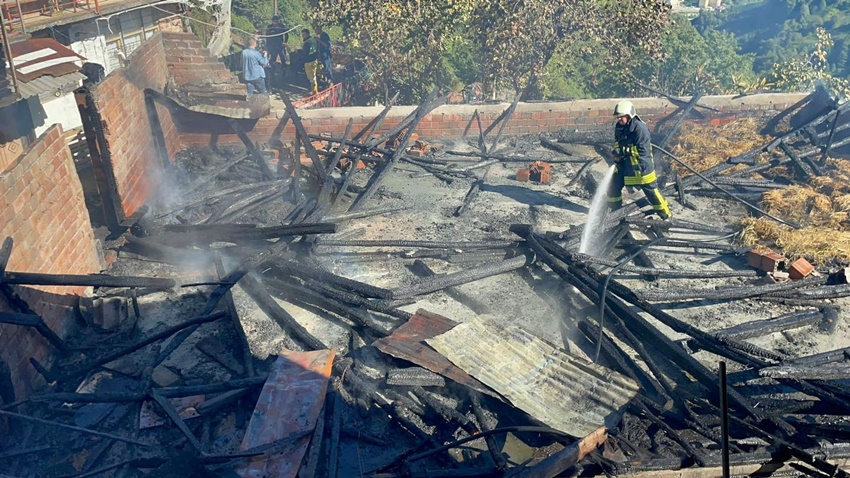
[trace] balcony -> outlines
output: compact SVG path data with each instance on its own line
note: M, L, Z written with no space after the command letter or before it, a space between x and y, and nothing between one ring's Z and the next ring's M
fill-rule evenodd
M27 39L27 34L46 28L78 22L99 16L118 12L135 7L153 3L158 0L0 0L0 10L11 42Z

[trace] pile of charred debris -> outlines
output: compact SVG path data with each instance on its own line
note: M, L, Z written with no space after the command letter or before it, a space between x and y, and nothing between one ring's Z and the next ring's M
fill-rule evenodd
M688 468L719 474L848 476L838 465L850 456L850 347L794 358L747 340L813 326L829 333L839 327L841 299L850 295L845 270L802 270L800 279L768 283L764 271L777 272L769 254L754 253L733 243L736 230L678 218L663 222L644 218L642 200L607 215L598 227L607 232L593 257L577 252L584 226L542 232L527 224L511 224L499 240L460 241L367 239L358 222L404 211L411 203L369 208L372 197L393 197L382 184L400 166L469 188L451 215L464 216L486 184L491 165L529 165L542 181L550 169L500 143L516 102L485 130L476 114L463 134L468 147L462 152L416 140L417 122L446 100L432 93L413 113L385 134L377 134L389 106L364 129L335 138L307 133L289 102L280 129L291 120L297 132L294 144L257 147L233 124L246 148L213 154L186 153L175 186L182 197L156 206L114 245L120 257L110 274L91 276L50 275L2 271L14 247L8 239L0 250L2 289L19 313L0 315L1 321L35 328L54 348L58 358L50 368L30 360L50 385L47 390L0 409L13 438L0 455L2 476L38 477L377 476L385 477L560 476L616 475ZM575 330L575 340L561 347L518 328L488 320L488 306L466 296L460 285L513 272L559 278L560 293L583 297L585 307L565 326ZM761 171L789 163L805 174L827 174L824 163L810 161L790 148L816 125L827 123L829 131L816 147L826 155L845 107L835 105L806 125L708 171L672 180L667 195L699 210L685 188L707 183L759 216L765 212L740 196L761 185L711 180L719 171L778 146L787 158L753 166ZM63 341L15 293L13 285L78 285L94 287L94 295L80 300L78 331ZM710 332L672 314L671 302L743 303L755 300L790 308L791 312ZM334 247L378 249L345 259L385 270L404 264L419 279L398 287L381 287L334 272L324 251ZM741 258L734 269L660 268L649 255L662 248ZM554 154L546 162L570 167L568 187L596 186L590 170L599 158L577 155L558 140L533 138ZM417 307L420 300L437 291L463 302L481 316L461 323ZM696 278L741 281L734 287L670 290L633 285ZM697 95L688 102L669 98L681 107L659 144L662 151L685 117L702 107ZM249 327L245 303L262 312L275 329L276 339L262 345L262 332ZM121 273L124 257L144 261L147 278ZM334 327L335 334L306 323L296 311L307 311ZM428 264L439 260L460 268L443 274ZM563 307L579 307L565 298Z

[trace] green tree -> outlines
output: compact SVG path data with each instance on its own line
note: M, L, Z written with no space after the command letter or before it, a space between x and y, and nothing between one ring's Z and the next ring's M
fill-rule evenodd
M605 63L610 64L628 64L637 53L658 57L660 50L659 33L669 18L669 6L662 0L635 0L629 1L605 0L479 0L472 15L472 28L485 70L485 83L505 85L522 92L523 99L531 99L540 95L542 74L556 52L581 55L581 50L568 51L575 45L593 40L603 46Z
M834 45L831 35L822 27L816 30L817 40L816 46L810 54L798 56L787 61L776 64L767 78L768 82L778 89L793 92L810 90L817 81L822 82L833 91L846 98L850 96L850 79L845 76L836 76L829 72L828 52Z
M360 54L370 71L369 82L375 93L388 98L398 91L402 102L418 102L436 85L449 89L455 79L444 70L445 54L460 27L466 23L472 10L473 0L434 0L430 1L374 0L319 0L309 16L321 25L341 25L343 29L343 41Z

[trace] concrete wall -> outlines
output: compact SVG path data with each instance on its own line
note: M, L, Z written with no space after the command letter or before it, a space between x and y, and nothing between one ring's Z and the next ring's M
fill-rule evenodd
M65 132L82 126L82 122L78 107L73 92L68 92L57 98L51 95L48 100L41 99L47 118L45 124L35 129L35 134L40 135L46 131L54 124L59 124Z
M34 142L28 151L0 176L0 239L12 237L15 245L6 270L27 272L89 274L98 272L101 268L89 217L83 198L83 191L69 151L63 139L61 126L56 125L51 127ZM25 397L44 382L28 362L31 356L45 364L51 349L45 339L31 328L0 324L0 359L10 367L17 398ZM14 286L15 291L25 300L35 312L41 315L52 330L61 336L67 327L72 307L81 288L61 287L30 288ZM0 311L10 311L9 305L0 299Z
M506 135L548 132L556 132L562 129L579 130L594 129L612 124L611 112L618 99L605 99L547 103L520 103L505 130ZM804 98L805 93L793 94L766 94L735 98L731 96L703 97L700 102L719 111L701 110L709 121L720 122L729 121L737 117L759 115L772 116ZM477 109L485 129L509 104L491 105L447 105L436 109L419 124L417 131L423 139L459 138ZM381 111L383 107L350 107L307 110L298 112L307 131L316 134L325 133L337 137L341 136L350 118L354 118L353 131L361 130ZM182 110L175 118L183 146L199 146L241 144L226 122L209 116ZM294 128L291 121L279 136L277 130L282 112L257 120L243 120L243 127L255 142L267 142L278 137L284 140L294 139ZM677 111L677 106L668 100L655 98L641 98L633 100L639 115L651 125ZM388 131L414 110L415 106L401 106L391 109L379 131ZM473 134L477 129L477 125L472 128Z

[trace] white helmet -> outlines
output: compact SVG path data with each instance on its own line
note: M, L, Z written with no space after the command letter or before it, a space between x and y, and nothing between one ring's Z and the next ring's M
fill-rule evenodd
M618 102L614 109L613 116L618 117L627 116L631 119L637 116L636 113L635 108L632 102L628 100L625 100Z

